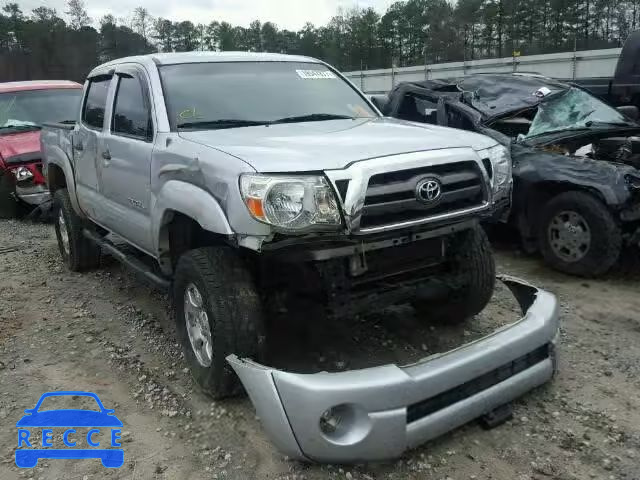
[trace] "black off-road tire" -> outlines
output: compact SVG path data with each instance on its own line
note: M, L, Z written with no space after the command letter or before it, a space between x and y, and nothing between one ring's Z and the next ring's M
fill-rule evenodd
M459 324L476 315L484 309L491 299L495 285L495 263L489 241L484 230L479 226L458 234L449 246L449 251L453 253L448 261L451 281L451 290L445 298L425 300L415 300L412 305L426 320L432 323L451 324Z
M9 219L18 217L18 203L13 194L15 190L15 186L11 176L4 172L0 172L0 219Z
M60 189L54 192L54 218L56 235L61 255L65 264L69 270L76 272L84 271L99 266L101 252L99 247L86 238L81 232L86 227L85 223L76 213L73 209L67 189ZM68 234L69 242L69 251L66 251L63 245L59 215L63 216Z
M230 354L235 354L241 357L249 357L258 362L263 360L266 345L265 338L263 306L252 276L243 261L231 247L217 246L190 250L179 258L174 278L173 293L176 328L187 361L196 382L203 391L215 399L237 395L243 393L242 385L225 359ZM196 286L201 295L204 308L207 314L211 332L212 356L211 364L206 367L199 363L190 342L186 327L184 298L185 292L191 283Z
M622 247L622 235L621 230L609 209L597 198L589 193L573 191L560 194L553 198L545 205L541 215L538 227L538 236L539 248L546 263L552 268L561 272L584 277L596 277L605 274L618 262ZM576 262L568 262L556 255L551 246L548 235L548 230L550 223L554 217L564 211L574 211L583 217L588 224L591 235L591 244L585 256Z

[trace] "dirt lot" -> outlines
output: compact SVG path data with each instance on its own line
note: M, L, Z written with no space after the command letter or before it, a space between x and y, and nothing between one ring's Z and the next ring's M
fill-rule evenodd
M119 265L108 261L101 270L82 275L66 272L60 262L52 226L0 221L0 470L0 479L24 478L49 479L310 479L483 479L506 480L549 479L640 479L640 274L615 274L602 281L585 281L550 272L536 260L505 251L498 252L499 270L522 277L559 295L562 303L563 331L560 376L515 404L515 419L490 432L473 423L407 454L402 459L389 463L344 466L303 464L285 459L267 441L248 399L213 402L195 389L175 339L167 298L141 284ZM293 370L339 370L376 362L403 361L433 353L482 334L516 317L515 304L501 288L488 311L469 325L457 328L437 328L417 319L409 307L397 307L367 319L358 319L350 325L332 324L306 311L304 317L285 313L272 329L271 362ZM35 469L17 469L13 461L18 438L15 423L27 408L32 408L42 393L54 390L83 390L96 392L124 423L125 465L119 469L104 469L98 460L42 460Z

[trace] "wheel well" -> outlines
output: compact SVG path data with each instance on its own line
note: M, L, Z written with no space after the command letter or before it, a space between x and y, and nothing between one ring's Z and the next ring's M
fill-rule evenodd
M57 190L62 188L66 188L66 178L63 170L57 165L48 165L47 172L47 180L49 189L52 194Z
M535 184L530 190L525 199L525 206L521 211L520 216L525 218L516 219L518 227L523 235L531 238L535 237L542 212L547 203L558 195L567 192L582 192L593 196L604 203L606 203L601 193L595 189L562 182L547 181Z
M170 211L164 215L168 219L161 229L159 247L160 259L163 270L168 270L173 271L181 255L190 250L207 246L228 244L226 237L203 229L201 225L195 220L188 216L178 212Z

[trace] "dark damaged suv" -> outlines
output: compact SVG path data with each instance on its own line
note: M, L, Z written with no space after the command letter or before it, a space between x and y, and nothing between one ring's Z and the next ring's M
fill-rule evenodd
M549 265L563 272L584 276L596 276L606 273L619 259L625 245L638 245L640 240L640 125L636 121L638 110L634 107L612 107L581 88L537 75L527 74L480 74L458 79L399 84L387 97L375 99L386 115L404 119L476 131L491 136L504 145L510 145L513 166L514 188L512 209L508 219L520 232L526 249L532 251L539 250Z

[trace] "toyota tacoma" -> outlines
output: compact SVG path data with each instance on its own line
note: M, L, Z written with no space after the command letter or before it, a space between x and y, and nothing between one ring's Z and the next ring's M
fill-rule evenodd
M554 371L558 317L555 297L517 280L504 279L523 306L524 316L508 328L449 353L406 367L389 365L367 370L299 375L263 367L265 346L264 319L282 296L307 297L331 315L347 319L394 304L411 302L425 321L461 322L481 311L492 296L495 280L494 260L479 221L511 195L511 163L508 150L487 136L384 118L368 99L333 68L315 59L285 55L227 52L158 54L121 59L94 68L85 84L82 105L75 124L46 125L42 137L48 183L57 208L55 228L63 260L73 272L96 267L104 249L153 283L172 292L177 332L196 382L214 398L238 393L244 384L275 444L292 457L322 461L393 458L409 447L491 411L549 379Z

